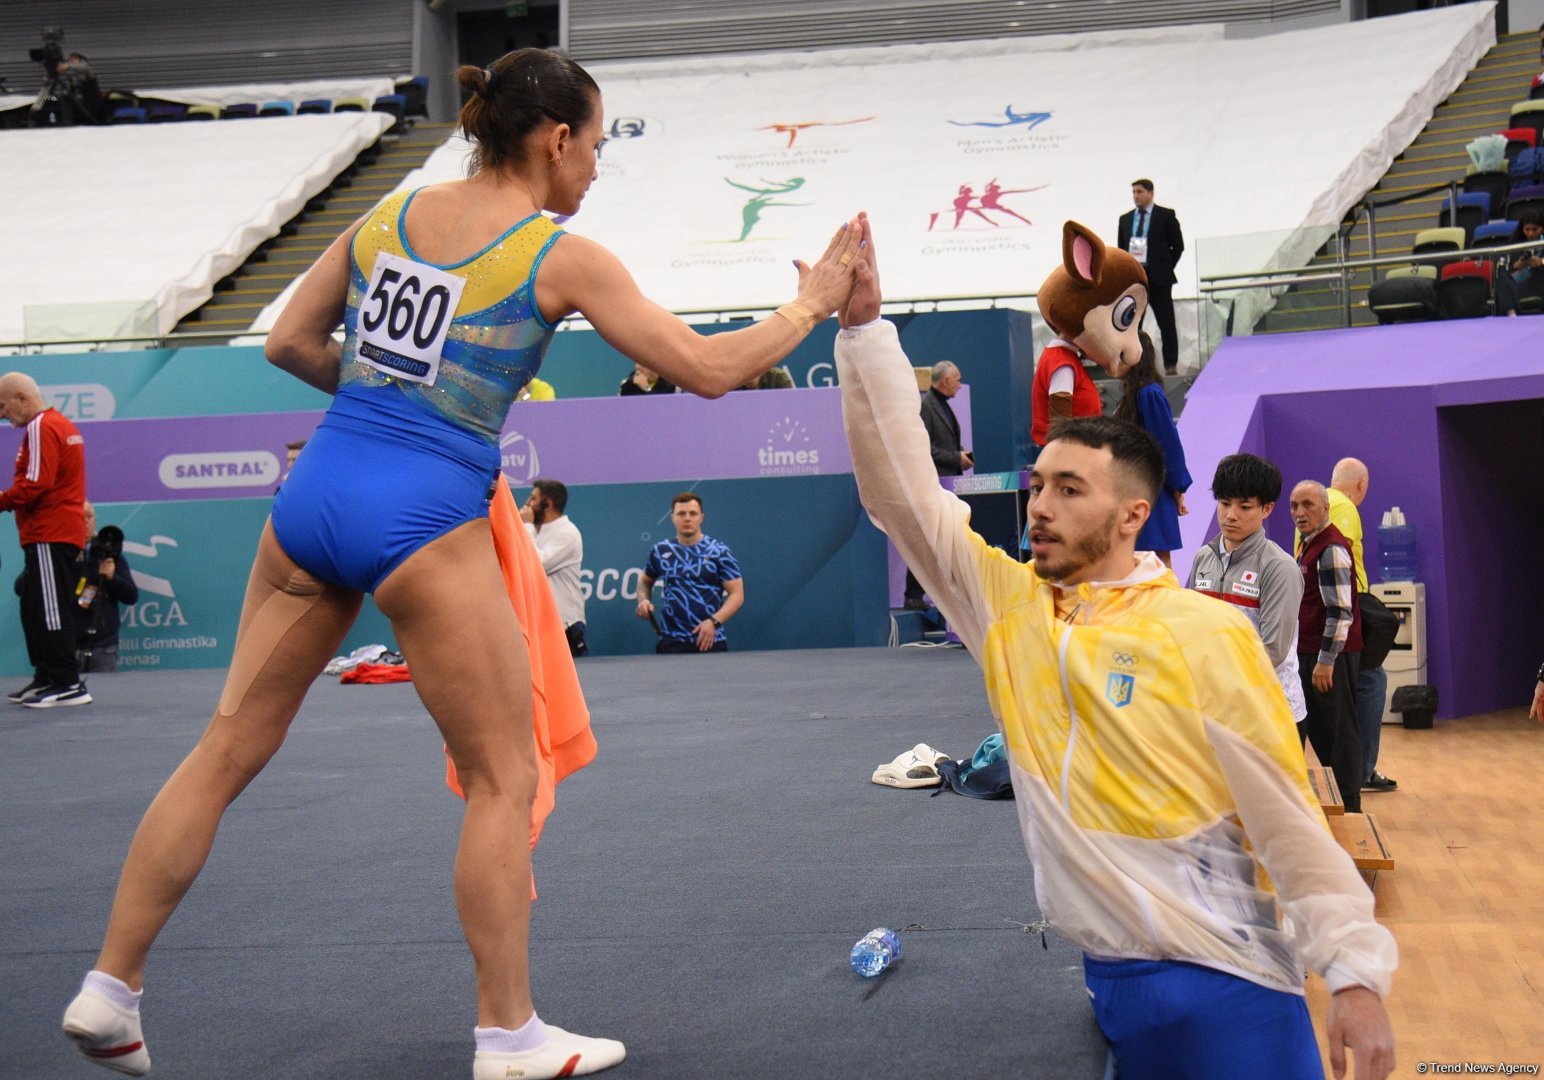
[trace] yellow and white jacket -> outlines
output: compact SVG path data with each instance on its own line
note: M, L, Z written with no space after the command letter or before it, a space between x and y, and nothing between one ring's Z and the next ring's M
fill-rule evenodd
M1007 741L1022 830L1034 869L1037 902L1052 925L1091 956L1185 961L1232 973L1272 989L1301 994L1304 964L1323 975L1331 992L1358 984L1386 996L1398 958L1394 937L1374 920L1372 895L1332 835L1308 784L1302 749L1287 702L1253 626L1229 605L1184 589L1152 554L1140 555L1133 573L1122 581L1059 587L985 542L969 528L968 508L938 484L918 409L914 375L892 324L878 321L840 333L835 346L846 426L862 501L984 670L990 703Z

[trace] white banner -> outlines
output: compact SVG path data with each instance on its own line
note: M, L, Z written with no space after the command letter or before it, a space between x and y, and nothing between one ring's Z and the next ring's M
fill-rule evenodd
M675 310L776 306L794 294L793 257L812 260L844 218L862 208L874 219L888 297L905 298L1032 293L1060 259L1061 225L1071 217L1115 243L1118 216L1131 208L1130 181L1153 178L1158 202L1177 210L1189 248L1178 269L1178 297L1196 296L1195 239L1252 233L1228 249L1253 269L1305 258L1323 237L1301 233L1308 224L1334 222L1372 186L1494 40L1492 4L1467 4L1433 11L1250 39L1225 40L1221 26L594 66L605 97L606 142L595 185L568 227L616 251L650 297ZM403 184L415 186L464 176L465 142L449 142ZM271 325L278 303L253 328Z

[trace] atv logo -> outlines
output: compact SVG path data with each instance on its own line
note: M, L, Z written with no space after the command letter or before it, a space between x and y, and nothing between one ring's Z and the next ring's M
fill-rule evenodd
M500 439L500 467L512 487L527 486L540 475L537 451L533 443L519 432L510 431Z

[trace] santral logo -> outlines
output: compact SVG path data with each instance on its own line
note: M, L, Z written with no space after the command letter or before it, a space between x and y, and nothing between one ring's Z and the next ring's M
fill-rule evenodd
M159 479L164 486L175 489L273 486L279 481L281 464L274 453L264 450L237 450L199 453L171 454L162 459L159 466Z
M519 432L511 431L502 436L500 440L500 463L502 471L513 486L522 486L527 485L540 475L537 452L533 443Z

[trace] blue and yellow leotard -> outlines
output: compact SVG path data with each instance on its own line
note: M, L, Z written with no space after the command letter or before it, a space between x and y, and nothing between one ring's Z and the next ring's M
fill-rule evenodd
M554 330L535 306L536 271L563 230L540 213L525 218L472 257L450 265L433 264L414 252L403 225L415 192L386 199L361 227L352 241L340 386L331 407L276 498L271 521L281 548L304 569L323 579L362 591L372 591L408 556L438 536L487 513L488 495L499 469L498 437L510 404L538 370ZM389 310L392 323L419 312L418 330L440 332L433 382L416 382L390 373L361 354L362 328L386 323ZM447 327L417 292L393 308L375 271L381 254L419 266L432 280L460 279L460 295Z

